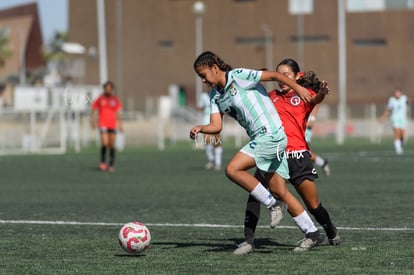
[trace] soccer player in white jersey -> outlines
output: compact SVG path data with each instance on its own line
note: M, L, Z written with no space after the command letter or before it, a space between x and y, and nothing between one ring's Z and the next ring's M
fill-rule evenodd
M203 142L205 146L205 151L208 162L204 167L208 170L212 169L219 170L221 169L223 147L222 149L220 135L209 135L205 134L203 138ZM198 104L198 109L202 114L202 119L201 123L205 125L209 124L210 118L210 97L208 92L202 92Z
M407 96L403 94L401 88L394 88L394 95L389 98L388 104L386 109L380 119L381 122L384 122L386 118L390 116L392 125L394 132L394 146L396 154L400 155L403 154L403 146L404 142L405 132L407 121L407 106L412 101Z
M299 228L305 235L299 246L293 250L298 251L307 251L323 241L324 236L317 228L301 204L288 190L284 180L289 178L288 164L284 154L287 142L280 118L267 92L260 81L281 81L296 91L301 98L308 103L312 98L308 91L289 78L277 72L265 71L259 71L248 69L233 69L214 53L207 51L198 56L194 63L194 69L203 82L214 90L210 95L211 103L211 112L209 125L196 125L190 131L190 138L195 139L199 133L208 134L217 134L221 132L223 124L223 115L227 114L237 120L246 131L250 139L249 143L236 153L227 165L225 169L226 176L235 183L247 191L260 202L270 209L276 204L276 199L272 196L271 192L279 199L287 204L289 213ZM262 185L259 180L249 173L250 168L255 168L260 171L262 180L268 183L270 192Z

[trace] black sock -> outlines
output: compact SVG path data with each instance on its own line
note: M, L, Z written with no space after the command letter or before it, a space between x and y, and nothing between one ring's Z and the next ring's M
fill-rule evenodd
M248 201L247 201L245 214L244 229L245 241L246 241L251 244L254 244L254 237L256 226L257 226L260 214L260 209L261 205L253 196L249 195Z
M317 221L324 229L329 239L333 239L336 235L336 229L331 220L329 214L326 209L321 205L323 204L319 204L319 206L315 209L309 209L308 207L309 212L314 216Z
M105 163L106 161L106 148L107 147L103 146L101 148L101 163Z
M109 154L110 156L109 162L109 166L113 166L115 161L115 148L110 148Z

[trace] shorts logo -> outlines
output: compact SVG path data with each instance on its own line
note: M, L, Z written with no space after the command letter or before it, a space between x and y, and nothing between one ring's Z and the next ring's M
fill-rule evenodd
M312 169L312 174L317 174L317 172L315 168Z
M298 106L301 102L301 100L299 96L293 96L290 100L291 105L296 106Z

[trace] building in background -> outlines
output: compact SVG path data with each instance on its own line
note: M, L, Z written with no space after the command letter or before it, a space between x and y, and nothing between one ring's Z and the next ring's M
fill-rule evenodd
M203 14L202 49L215 51L234 67L262 68L272 63L274 68L279 60L289 57L298 60L304 70L314 70L322 78L329 82L332 92L326 101L327 105L336 106L338 99L338 1L328 0L228 0L224 1L204 0L205 10ZM128 108L143 109L145 105L145 98L166 95L170 84L177 84L185 89L188 104L195 104L195 75L192 67L195 56L195 15L193 11L194 0L105 0L105 20L108 66L108 77L116 83L118 93ZM348 104L384 103L394 85L402 87L410 94L410 89L414 89L414 80L411 76L414 64L412 50L414 46L414 13L412 0L402 1L376 0L365 1L349 0L347 4L346 23L347 99ZM85 74L83 78L85 84L99 84L99 54L97 23L97 1L70 0L69 5L69 40L81 44L95 53L94 57L85 54Z
M45 62L43 50L43 44L38 13L38 8L36 3L29 3L31 4L21 5L6 9L0 10L0 29L9 40L8 45L12 55L6 61L3 67L0 67L0 80L5 80L9 78L14 78L20 82L25 82L26 76L38 69L45 67Z

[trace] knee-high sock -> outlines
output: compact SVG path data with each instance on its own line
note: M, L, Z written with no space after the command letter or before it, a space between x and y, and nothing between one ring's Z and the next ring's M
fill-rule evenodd
M335 238L336 234L336 229L331 220L328 212L322 205L321 203L317 208L313 209L308 208L309 212L314 216L316 220L324 229L326 233L328 238L331 239Z
M248 200L246 204L245 216L244 225L244 233L245 239L248 243L253 244L254 242L254 238L256 226L257 226L260 215L260 210L261 206L259 201L256 200L253 196L249 195Z
M106 148L105 146L101 146L101 155L100 153L101 158L101 162L104 163L106 162Z
M109 155L110 155L109 162L109 166L113 166L115 161L115 148L110 148Z
M222 163L222 155L223 149L220 145L219 147L215 147L214 150L214 154L215 166L220 167Z
M207 158L207 159L209 162L213 162L214 160L213 145L209 144L206 144L205 146L205 150Z

